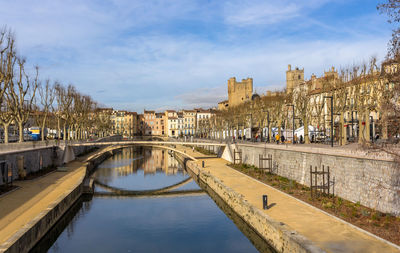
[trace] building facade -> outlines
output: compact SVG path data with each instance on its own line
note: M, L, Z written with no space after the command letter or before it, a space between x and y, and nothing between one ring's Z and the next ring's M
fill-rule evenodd
M183 115L183 122L184 126L183 131L183 135L187 136L191 136L195 134L196 120L196 111L194 110L184 110L182 111Z
M165 131L165 118L166 118L164 113L156 113L155 116L155 124L154 128L152 132L152 135L159 136L164 136L166 132Z
M166 112L165 110L166 124L166 132L165 136L171 137L175 137L174 138L179 136L178 129L178 116L176 111L172 110L167 110Z
M203 137L207 137L209 132L210 132L210 122L212 115L212 111L210 110L204 110L200 108L201 109L195 109L196 111L196 135L205 138Z
M143 129L144 135L153 135L153 132L155 128L156 122L156 116L155 111L147 111L145 110L143 114L144 116L144 124Z

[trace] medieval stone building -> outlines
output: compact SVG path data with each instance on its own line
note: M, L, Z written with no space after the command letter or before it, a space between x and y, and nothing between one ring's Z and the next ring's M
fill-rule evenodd
M294 70L291 69L291 65L288 65L288 69L286 72L286 78L287 92L292 92L294 88L303 83L304 83L304 67L303 69L299 69L297 66Z
M218 104L218 109L226 109L229 105L229 107L233 107L241 104L247 101L251 101L253 93L253 80L252 78L242 79L242 81L241 82L237 82L235 77L233 77L228 80L228 99L227 101L223 101Z

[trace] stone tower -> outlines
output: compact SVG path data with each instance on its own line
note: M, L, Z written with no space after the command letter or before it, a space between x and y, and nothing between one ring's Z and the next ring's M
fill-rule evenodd
M300 70L297 66L294 70L291 69L291 65L289 63L288 68L288 69L286 72L286 78L287 92L292 92L295 87L304 82L304 68Z
M236 82L236 79L237 78L233 77L228 80L228 103L230 107L236 106L246 101L252 100L251 99L253 92L253 80L252 78L242 79L242 82Z

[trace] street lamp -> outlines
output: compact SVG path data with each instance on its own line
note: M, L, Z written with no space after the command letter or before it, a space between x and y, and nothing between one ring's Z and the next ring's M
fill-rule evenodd
M250 140L252 141L253 140L252 135L252 114L250 113L248 114L246 114L246 116L250 115Z
M269 115L270 117L269 110L263 110L263 112L267 112L267 127L268 125L267 129L268 135L267 133L268 138L267 136L267 141L270 142L270 133L269 135L270 128L269 130L270 126L270 120Z
M370 118L371 124L373 128L373 116L369 116ZM372 131L372 138L371 139L373 144L374 142L374 131ZM369 125L367 131L370 131L370 127Z

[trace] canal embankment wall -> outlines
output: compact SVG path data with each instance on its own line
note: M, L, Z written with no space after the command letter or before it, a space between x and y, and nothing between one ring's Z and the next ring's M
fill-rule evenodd
M80 142L78 141L69 141L66 143L63 141L54 140L50 141L46 141L30 142L18 143L0 144L0 185L6 183L5 181L16 180L20 178L21 167L26 174L33 173L50 166L59 166L63 164L63 156L65 148L68 143L75 144ZM90 146L73 146L72 149L76 157L91 151L96 145L94 144ZM118 135L114 136L110 136L98 139L96 142L101 142L118 141L122 139L122 137ZM7 177L9 176L8 170L11 170L11 177Z
M181 154L175 154L176 158L180 161L184 163L188 172L196 181L201 182L199 185L206 190L209 188L223 200L233 211L270 245L279 252L324 252L308 239L294 231L293 231L285 224L274 220L257 208L246 201L244 197L227 186L219 179L202 169L200 167L196 162L186 158Z
M114 151L109 148L105 148L105 149L98 151L91 155L80 164L80 168L75 169L77 173L73 172L72 176L74 178L72 183L64 193L56 198L56 200L51 203L38 215L11 237L6 243L6 249L4 250L0 249L0 252L13 253L28 252L55 224L64 214L85 192L85 180L95 167L111 156L112 156ZM84 170L81 174L78 172Z
M310 186L310 166L315 170L315 166L321 172L323 165L326 172L329 166L330 188L330 192L340 197L382 212L400 216L400 169L396 163L390 160L337 154L328 154L286 149L269 148L241 145L232 145L232 149L239 149L242 153L242 163L250 164L260 168L259 159L260 155L264 157L269 154L272 155L273 163L273 173L277 174L307 186ZM318 184L322 184L322 180L320 177Z
M283 177L293 180L303 185L310 186L310 166L318 171L322 171L322 165L326 172L329 166L330 187L330 192L340 197L345 199L385 213L400 216L400 166L389 157L377 157L364 151L362 152L345 150L313 149L301 146L295 147L288 145L282 145L270 144L266 145L236 144L230 144L231 151L241 151L242 164L243 163L260 167L260 156L265 157L272 154L272 172ZM322 184L320 176L318 184ZM265 161L261 167L265 167L266 163ZM202 141L207 142L210 140L203 140Z

